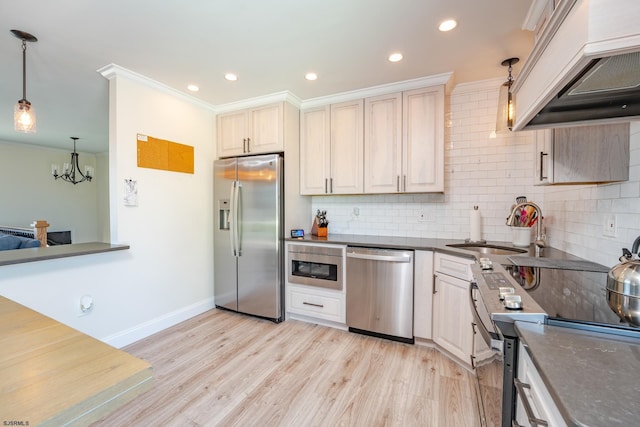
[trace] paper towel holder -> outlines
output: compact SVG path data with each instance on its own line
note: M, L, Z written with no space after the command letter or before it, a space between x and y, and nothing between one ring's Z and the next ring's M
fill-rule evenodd
M465 239L465 243L470 244L478 244L478 245L482 244L486 244L486 240L482 239L476 240L472 240L470 235L470 238ZM479 215L479 209L477 205L473 205L473 213L477 213L477 215ZM479 223L480 219L478 216L478 225L479 227ZM471 232L472 237L476 233ZM480 232L480 230L478 230L478 235Z

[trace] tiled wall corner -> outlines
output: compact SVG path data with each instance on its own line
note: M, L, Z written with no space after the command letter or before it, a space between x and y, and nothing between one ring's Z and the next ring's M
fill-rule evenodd
M545 187L545 217L549 217L547 224L547 230L550 243L553 247L566 251L586 259L608 266L617 264L623 247L631 249L632 243L640 233L640 122L631 122L630 161L630 176L628 182L583 186L555 186ZM609 216L615 216L617 227L617 237L604 236L604 225Z

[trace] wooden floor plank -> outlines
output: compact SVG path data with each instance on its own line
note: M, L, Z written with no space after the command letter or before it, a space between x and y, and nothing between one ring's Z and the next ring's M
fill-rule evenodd
M179 426L246 426L250 425L295 426L479 426L479 419L475 402L474 377L434 349L422 346L404 344L293 320L277 324L243 315L214 309L210 311L129 346L124 350L153 364L156 379L152 389L98 422L94 426L148 425Z

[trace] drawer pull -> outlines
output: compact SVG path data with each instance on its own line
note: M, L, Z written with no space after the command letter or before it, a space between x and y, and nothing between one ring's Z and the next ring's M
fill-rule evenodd
M306 302L303 301L302 304L305 305L312 306L320 308L324 308L324 305L322 304L318 304Z
M548 426L547 421L537 418L534 413L530 403L525 393L525 388L530 389L530 385L522 382L516 378L514 380L514 384L517 390L517 392L520 396L528 419L532 426Z

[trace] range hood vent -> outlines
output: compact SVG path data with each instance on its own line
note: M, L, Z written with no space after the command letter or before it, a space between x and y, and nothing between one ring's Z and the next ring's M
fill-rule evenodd
M633 121L640 118L640 17L640 0L615 0L615 8L610 0L567 0L552 2L545 0L534 0L526 28L530 30L532 21L543 26L538 34L532 51L512 86L515 102L515 116L514 131L527 129L548 128ZM554 4L556 9L535 8L539 15L534 16L534 5L545 5Z
M593 60L576 78L563 89L528 123L532 126L545 125L589 120L622 119L640 116L640 52L626 54Z

